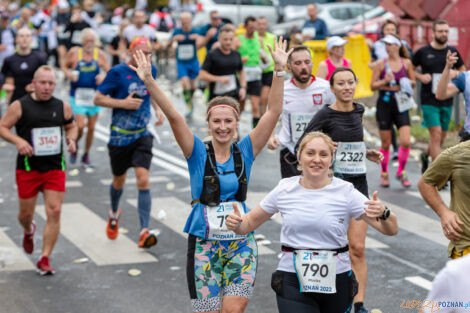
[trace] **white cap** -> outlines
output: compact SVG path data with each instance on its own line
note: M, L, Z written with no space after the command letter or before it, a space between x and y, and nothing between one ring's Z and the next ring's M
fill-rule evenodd
M385 37L381 39L382 42L390 44L394 44L400 46L402 45L401 40L392 35L386 35Z
M59 0L58 4L58 8L61 9L68 9L70 6L67 0Z
M342 37L337 36L333 36L329 38L326 43L327 51L328 51L332 48L338 46L342 46L347 43L348 43L348 41L341 38Z
M10 3L10 4L8 8L9 11L15 11L19 9L19 5L15 2L14 2Z

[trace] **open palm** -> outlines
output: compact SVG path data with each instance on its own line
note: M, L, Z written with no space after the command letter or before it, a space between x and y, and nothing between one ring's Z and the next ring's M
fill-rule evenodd
M280 37L275 39L274 48L274 52L270 45L268 45L268 48L274 61L275 65L279 66L283 68L284 68L287 63L288 58L290 54L293 50L293 48L292 48L288 51L286 51L287 45L287 41L283 39L282 35Z
M137 50L133 57L136 63L136 67L129 65L129 67L135 71L141 80L143 80L147 77L152 77L151 64L150 59L150 55L145 55L141 50Z

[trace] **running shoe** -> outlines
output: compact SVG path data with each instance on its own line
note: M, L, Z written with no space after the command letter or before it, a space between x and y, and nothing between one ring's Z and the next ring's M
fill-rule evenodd
M119 208L116 214L113 216L111 210L108 219L107 227L106 229L107 237L112 240L116 239L118 235L119 225L119 221L121 214L121 209Z
M94 167L90 161L89 156L86 154L85 153L82 157L82 158L81 162L83 167L86 168L92 168Z
M381 187L382 187L386 188L390 186L389 177L388 173L382 173L381 177L380 178L380 183Z
M71 164L75 164L77 159L77 151L70 153L70 162Z
M399 175L397 173L396 178L401 181L402 186L407 188L411 186L411 182L409 180L405 171L401 171L403 172Z
M420 156L421 166L421 172L424 173L427 169L429 165L429 160L428 156L425 152L421 152Z
M157 244L158 241L156 235L147 231L143 233L142 233L140 237L138 247L143 248L149 248Z
M46 256L42 256L40 260L37 263L37 271L40 275L44 276L45 275L51 275L55 274L55 272L54 268L50 266L49 262L49 258Z
M392 154L392 160L398 160L398 151L394 151Z
M192 104L187 104L187 112L185 116L187 119L191 119L193 114L193 104L191 103Z
M37 228L34 222L32 222L31 225L31 231L30 233L26 232L26 229L24 232L23 245L24 251L28 254L32 254L32 253L34 249L34 234Z

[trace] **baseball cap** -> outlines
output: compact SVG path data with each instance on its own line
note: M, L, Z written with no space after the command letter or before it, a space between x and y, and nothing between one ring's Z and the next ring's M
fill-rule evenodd
M133 38L130 43L129 50L131 50L135 48L136 46L141 45L146 45L149 47L151 47L150 41L145 37L143 36L140 36Z
M390 44L394 44L400 46L402 45L401 40L392 35L386 35L385 37L381 39L382 42Z
M328 39L326 44L327 50L328 51L332 48L338 46L342 46L347 43L348 43L348 41L341 38L342 37L337 36L333 36Z

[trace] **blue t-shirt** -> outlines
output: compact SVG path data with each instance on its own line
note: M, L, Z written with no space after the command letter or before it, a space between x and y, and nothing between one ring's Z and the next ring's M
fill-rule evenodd
M458 88L460 92L464 92L466 87L466 77L465 73L460 73L451 83L453 84Z
M195 29L191 29L189 32L185 32L182 28L176 28L173 33L172 38L176 35L183 34L186 38L184 41L178 42L178 46L176 56L178 62L192 62L197 61L197 56L196 41L188 38L192 34L199 34Z
M217 29L217 31L215 35L210 39L206 45L207 52L208 51L210 51L214 43L218 41L218 37L220 28L225 25L225 23L221 23ZM207 32L213 27L211 24L207 24L200 27L199 32L200 35L202 36L206 36Z
M322 19L318 18L314 21L308 20L304 22L302 29L307 28L314 28L315 30L315 35L314 40L322 40L326 38L329 35L328 30L326 24Z
M144 100L141 105L137 110L113 109L111 125L124 130L135 131L146 127L150 120L150 95L144 83L138 76L135 71L130 68L126 63L122 63L113 67L107 74L103 82L98 86L97 90L103 94L115 99L125 99L130 93L134 92ZM128 145L142 137L152 135L148 130L133 134L124 134L111 129L109 144L117 146L124 146ZM157 68L152 64L152 75L155 79L157 72Z
M458 75L451 83L455 85L458 89L458 90L464 94L465 103L466 117L464 124L464 128L466 132L470 133L470 90L468 90L469 86L470 86L470 82L466 82L469 78L466 77L470 75L470 72L468 71Z
M203 189L203 179L207 154L204 143L194 134L194 144L192 154L187 160L190 175L191 195L193 200L199 199ZM221 189L220 196L221 202L234 200L238 189L238 182L236 174L234 172L233 152L230 157L225 163L221 164L217 161L217 167L219 174L219 180ZM201 238L205 238L206 232L206 221L204 215L203 205L199 202L194 205L184 228L184 232L194 235ZM251 168L254 160L252 144L248 134L238 144L244 161L247 180L249 182ZM247 210L245 203L242 203L246 214ZM231 173L222 175L223 172L233 172Z

